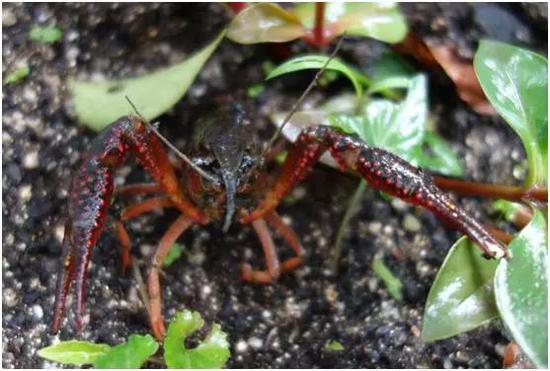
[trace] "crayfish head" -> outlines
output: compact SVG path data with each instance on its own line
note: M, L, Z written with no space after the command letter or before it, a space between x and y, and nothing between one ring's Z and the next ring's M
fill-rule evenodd
M201 179L201 194L197 196L202 199L205 209L211 208L218 209L222 206L214 202L205 201L205 197L211 200L219 200L220 196L224 196L225 212L223 227L224 232L228 230L238 205L239 194L247 194L250 188L250 183L254 181L260 164L259 150L250 133L250 122L240 104L235 103L219 106L197 121L193 137L193 162L219 182L211 185L212 181ZM220 215L219 210L211 210L213 215Z

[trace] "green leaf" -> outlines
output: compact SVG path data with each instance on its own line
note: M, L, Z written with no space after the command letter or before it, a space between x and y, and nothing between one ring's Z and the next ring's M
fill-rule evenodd
M540 55L517 47L498 42L482 40L474 59L474 67L482 88L491 103L518 135L521 139L526 150L529 164L529 173L526 183L527 188L536 184L543 185L547 184L548 98L548 61Z
M34 25L31 29L29 33L29 38L34 41L42 43L53 43L61 39L63 33L58 27L54 26L42 26Z
M492 208L493 211L503 214L505 219L509 222L513 222L515 220L515 216L518 211L522 210L525 206L519 203L515 203L510 201L504 200L498 200L493 203Z
M140 335L130 335L128 342L114 346L107 352L95 360L94 364L94 368L103 369L109 368L126 369L136 369L141 367L149 357L157 351L159 346L157 342L149 335L142 336Z
M86 341L81 341L72 340L68 341L63 341L59 343L40 349L37 353L39 356L48 360L65 364L79 365L92 363L99 357L105 354L111 349L109 345L105 344L97 344Z
M399 104L386 100L373 100L366 106L362 115L358 116L353 116L341 114L333 114L329 116L332 125L336 126L347 132L355 133L369 145L385 149L397 154L406 159L412 158L414 149L421 145L424 135L424 129L427 118L427 95L426 78L422 75L418 75L410 79L408 93L406 99Z
M328 56L320 55L309 55L307 56L297 57L287 61L280 65L270 72L266 79L268 80L281 75L308 69L321 69L326 63L329 58ZM369 83L368 79L358 71L344 63L337 58L333 58L328 64L326 68L328 70L333 70L344 74L352 83L355 89L357 97L362 95L362 84L368 85Z
M463 171L461 163L449 145L435 133L428 131L424 134L424 145L428 147L430 155L426 154L421 146L417 147L415 154L413 157L418 166L429 169L444 175L459 177L463 175Z
M393 89L408 88L410 79L408 77L398 76L393 77L389 77L373 82L367 91L368 95L384 91L389 89Z
M349 35L372 37L378 40L390 43L395 43L401 41L405 36L407 32L407 25L404 17L401 13L397 4L381 2L377 3L359 3L337 2L326 3L325 16L326 28L333 31L336 36L345 33ZM295 6L295 14L299 17L306 28L310 29L314 27L315 7L313 3L301 3Z
M226 363L230 356L227 334L223 332L218 324L213 324L211 331L201 344L192 349L186 349L184 343L186 338L203 327L204 321L198 312L185 310L177 313L175 319L170 322L164 344L164 357L169 368L220 368Z
M184 247L180 244L174 243L165 257L163 264L164 268L169 266L182 255L182 252Z
M7 75L4 81L4 84L14 84L22 80L27 77L30 72L30 67L27 65L25 65L21 67L12 72Z
M124 97L128 96L147 120L151 120L166 112L181 99L221 40L224 35L223 31L216 39L200 51L184 61L180 63L153 73L135 78L97 83L85 82L74 82L70 84L75 110L79 120L94 130L99 131L121 116L133 114L132 109Z
M380 256L375 256L372 263L372 268L374 273L383 281L389 292L392 297L399 301L403 301L402 289L403 285L399 279L395 277L389 268L385 264Z
M233 41L243 44L250 44L266 42L287 42L301 37L306 33L300 21L295 15L272 3L260 3L249 6L242 11L233 19L228 28L227 37Z
M344 350L344 346L339 342L335 340L331 341L325 345L325 350L331 352L337 352L342 351Z
M532 221L509 243L510 258L501 260L496 271L494 284L497 304L501 317L520 347L535 364L538 368L548 368L548 267L547 263L548 253L547 226L546 220L539 210L535 210Z
M475 328L498 316L492 289L492 282L497 265L497 261L483 258L478 247L464 236L453 245L441 267L430 290L424 312L422 333L421 338L425 341L433 341L447 338Z
M374 63L371 69L369 69L369 74L374 82L385 80L385 79L398 77L405 78L409 78L416 74L415 69L399 54L396 52L391 51L387 52L384 52Z

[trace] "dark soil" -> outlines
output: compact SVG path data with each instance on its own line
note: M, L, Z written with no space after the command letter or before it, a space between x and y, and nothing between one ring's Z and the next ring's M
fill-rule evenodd
M218 322L229 335L232 354L228 367L251 368L334 368L499 367L507 340L499 320L451 339L425 345L419 337L423 307L431 284L446 253L459 234L446 228L430 214L398 202L387 202L374 191L367 192L361 210L350 227L338 276L330 275L327 263L339 223L358 180L319 165L308 180L278 210L299 234L309 256L306 265L269 286L246 285L239 280L239 263L245 259L261 267L260 245L250 229L234 225L225 236L217 226L194 228L181 239L185 247L184 256L166 270L163 278L165 313L168 318L185 307L199 311L210 322ZM68 79L132 76L176 62L211 40L229 18L220 4L79 4L3 4L3 76L27 62L31 74L17 85L4 86L2 106L3 232L2 366L6 368L36 368L56 366L38 357L35 351L60 339L80 338L112 344L123 342L129 334L148 332L146 312L139 299L133 277L120 275L120 253L111 233L104 233L93 255L87 291L88 325L80 335L75 334L68 321L59 336L49 334L69 181L94 133L79 125L72 114L67 89ZM440 131L464 160L466 179L518 185L525 174L526 163L520 141L499 118L480 117L459 100L451 82L440 72L429 72L431 108ZM425 37L453 39L465 56L473 56L478 38L490 37L521 44L546 53L547 5L489 5L517 21L510 32L486 27L477 5L403 4L413 30ZM176 129L184 122L192 105L222 92L243 96L248 85L263 81L262 62L275 56L270 46L241 46L225 40L184 99L172 112L161 117L163 128L176 144L185 143L185 130ZM306 74L273 82L257 100L248 104L258 116L257 123L264 135L272 131L264 114L274 108L288 108L311 78ZM141 218L129 225L136 260L145 273L147 258L175 214L169 212ZM381 254L394 274L404 283L404 303L393 299L370 267L374 255ZM342 54L351 63L368 68L368 61L386 48L376 41L345 41ZM64 31L62 40L53 44L38 44L27 39L28 32L34 24L55 24ZM462 204L478 217L486 217L491 202L463 198ZM142 172L129 164L118 173L126 183L146 179ZM405 218L421 222L421 230L412 232L403 227ZM336 339L346 350L329 353L324 346ZM308 50L301 42L293 44L296 51ZM322 98L324 93L318 89L311 100Z

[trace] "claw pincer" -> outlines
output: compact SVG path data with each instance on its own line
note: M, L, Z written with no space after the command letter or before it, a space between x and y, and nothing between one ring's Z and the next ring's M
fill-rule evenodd
M69 199L68 212L69 216L65 226L65 234L63 242L63 259L57 283L54 317L52 329L55 333L59 330L64 313L67 296L72 284L74 292L74 318L76 327L81 329L84 310L84 295L86 276L92 249L101 234L113 192L113 179L115 170L125 161L129 154L134 155L139 162L158 183L176 207L197 222L204 223L207 219L202 212L194 207L183 194L174 171L169 162L163 146L158 138L147 127L140 117L128 116L119 119L103 130L93 142L91 148L84 157L76 177L72 181Z

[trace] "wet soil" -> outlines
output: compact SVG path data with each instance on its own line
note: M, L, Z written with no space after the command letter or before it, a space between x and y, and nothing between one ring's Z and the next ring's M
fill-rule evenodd
M259 267L262 263L260 246L250 228L234 225L226 235L216 225L192 228L180 241L185 247L183 257L165 270L163 278L165 313L168 318L184 307L199 311L208 322L218 322L229 335L232 356L227 366L243 368L334 368L499 367L508 340L499 320L444 341L427 344L420 341L421 317L428 291L447 250L460 235L446 228L430 214L395 201L387 202L377 192L368 191L346 237L339 275L331 275L327 264L337 229L357 180L320 165L278 210L299 235L308 255L305 266L265 287L239 281L239 263L246 260ZM148 332L146 312L139 298L133 277L121 275L119 250L111 233L104 233L93 253L87 292L88 325L80 335L74 333L69 321L58 336L49 334L69 181L94 133L78 124L71 109L66 82L71 78L93 79L134 76L181 60L214 37L229 17L220 4L79 4L2 4L3 76L27 62L31 74L18 84L3 87L2 138L3 199L2 216L2 366L6 368L37 368L57 366L36 356L36 350L62 339L80 338L112 344L123 342L129 334ZM437 72L429 72L431 109L440 132L464 161L466 179L518 185L525 174L526 160L519 140L498 117L480 117L459 100L449 79ZM454 4L403 4L412 29L427 37L454 39L464 55L474 55L477 39L489 36L524 45L546 53L547 5L491 5L518 21L514 31L494 34L474 6ZM223 92L244 97L247 86L263 81L262 62L269 59L278 63L274 49L268 46L242 46L224 40L181 104L160 118L163 131L178 145L185 143L187 130L181 125L188 119L190 107ZM257 99L249 102L262 136L272 132L265 115L274 109L288 108L311 78L306 74L270 83ZM148 256L176 213L168 212L149 215L129 224L135 260L144 273ZM376 41L345 41L342 52L349 62L364 67L386 47ZM393 299L370 267L377 253L404 285L404 302ZM62 40L53 44L38 44L27 39L29 29L36 24L55 24L64 31ZM477 217L486 217L491 202L461 198L461 203ZM144 173L130 164L120 170L118 184L146 180ZM325 347L331 341L339 341L345 350L331 353ZM330 89L313 93L313 101L331 93ZM308 47L296 42L294 52L306 51ZM421 225L411 230L411 218Z

